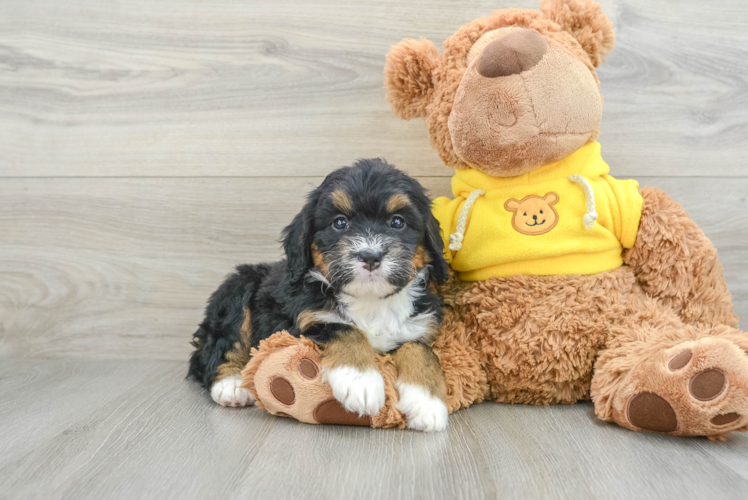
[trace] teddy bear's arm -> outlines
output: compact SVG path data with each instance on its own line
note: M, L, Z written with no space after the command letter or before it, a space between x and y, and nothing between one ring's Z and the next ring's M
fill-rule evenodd
M737 326L737 317L733 312L732 298L726 284L716 250L710 241L680 205L659 189L646 187L640 190L643 197L642 213L635 244L624 255L624 262L633 268L641 286L650 295L659 298L669 304L686 324L730 325Z

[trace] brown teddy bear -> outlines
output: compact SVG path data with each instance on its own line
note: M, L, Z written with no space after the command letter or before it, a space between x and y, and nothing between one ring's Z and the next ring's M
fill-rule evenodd
M428 40L404 40L388 54L385 72L386 95L396 115L404 119L425 118L431 142L445 163L456 170L452 183L454 199L439 198L433 208L440 221L453 277L444 288L445 321L434 347L446 376L450 412L487 399L508 403L565 404L592 398L598 417L634 430L685 436L703 435L720 438L732 430L748 431L748 336L736 329L738 322L715 249L682 207L661 191L611 177L597 142L603 105L595 69L614 45L613 26L597 4L586 0L542 0L539 10L505 9L465 25L445 42L443 54ZM263 343L244 372L246 384L269 411L312 423L341 422L385 427L404 426L403 416L397 411L394 366L385 354L378 361L386 383L387 403L378 417L361 419L344 413L318 375L319 349L308 341L280 333ZM292 381L293 404L284 404L265 389L279 374Z

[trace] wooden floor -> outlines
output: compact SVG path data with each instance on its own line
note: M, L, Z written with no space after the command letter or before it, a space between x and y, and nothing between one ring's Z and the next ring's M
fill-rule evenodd
M221 408L211 402L206 392L184 380L185 363L169 361L7 360L0 369L0 498L181 499L189 498L358 499L600 498L641 499L684 498L745 499L748 488L748 440L743 435L723 443L639 434L596 420L591 405L540 407L482 404L452 415L446 433L428 434L406 431L308 425L271 416L257 408Z
M0 498L229 498L233 497L312 498L748 498L748 435L734 435L725 443L637 434L596 420L590 405L544 408L484 404L451 416L449 432L435 435L338 427L313 427L271 417L256 409L223 409L211 403L205 392L184 379L190 339L208 295L235 264L278 258L278 234L300 208L304 194L335 168L361 157L381 156L417 177L435 195L448 194L450 172L430 148L423 122L396 120L384 99L382 71L388 47L406 37L428 37L438 45L464 23L503 7L537 8L537 0L329 0L310 2L294 0L1 0L0 5ZM605 103L601 142L613 175L662 188L684 205L718 248L738 315L748 316L748 10L745 0L724 0L709 6L697 0L602 0L617 29L617 46L599 71Z

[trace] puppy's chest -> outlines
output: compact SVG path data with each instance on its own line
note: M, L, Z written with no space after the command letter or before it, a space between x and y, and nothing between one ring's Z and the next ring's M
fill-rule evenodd
M433 311L414 315L414 303L406 297L396 297L384 299L351 298L344 306L344 312L355 325L367 334L370 344L380 353L390 351L409 341L415 341L428 337L433 331L435 323Z

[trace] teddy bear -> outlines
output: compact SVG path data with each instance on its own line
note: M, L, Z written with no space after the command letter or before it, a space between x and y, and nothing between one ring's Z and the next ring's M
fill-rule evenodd
M613 26L598 4L588 0L542 0L539 10L505 9L466 24L445 41L442 53L428 40L403 40L386 55L385 93L395 115L403 119L425 118L430 142L446 165L456 170L452 182L453 197L434 200L433 211L441 226L451 278L441 291L444 298L444 323L433 347L446 377L449 412L487 400L535 405L568 404L591 399L598 417L635 431L723 439L731 430L748 431L748 336L740 330L715 248L682 207L660 190L610 176L598 140L603 104L596 70L615 43ZM381 427L406 427L406 419L398 409L394 365L386 353L377 359L385 381L387 401L379 414L368 418L345 413L319 375L320 349L309 341L279 332L257 348L244 373L244 382L262 406L274 414L312 423L343 423ZM273 395L269 385L279 376L290 381L292 395L285 404Z

